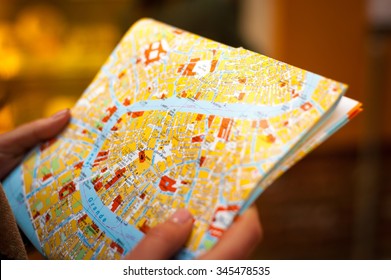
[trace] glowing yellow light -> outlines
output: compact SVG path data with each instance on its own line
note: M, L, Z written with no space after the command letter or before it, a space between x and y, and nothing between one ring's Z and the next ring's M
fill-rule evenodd
M14 122L12 117L12 113L10 107L11 106L6 106L0 109L0 121L1 119L0 126L0 133L3 133L10 130L14 128Z
M61 39L65 31L66 23L60 11L49 5L44 5L40 5L28 6L18 14L15 22L14 31L19 41L24 47L28 51L37 56L44 57L49 57L55 54L59 49L61 45Z
M47 101L46 105L44 108L44 117L47 117L52 115L59 111L64 109L73 107L75 103L76 99L74 97L62 96L58 96L60 97L55 97L51 98Z
M0 22L0 78L5 79L9 79L17 75L20 70L22 61L20 53L15 45L10 26L8 24Z

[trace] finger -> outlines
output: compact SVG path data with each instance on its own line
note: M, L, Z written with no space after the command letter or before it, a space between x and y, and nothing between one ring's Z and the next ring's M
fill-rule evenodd
M237 218L237 219L227 231L223 235L220 240L210 251L203 255L200 259L243 259L248 257L251 252L260 241L262 234L262 230L257 210L255 206L252 206L242 215Z
M30 123L25 124L19 127L14 130L4 134L0 136L0 152L4 154L12 154L17 155L25 152L29 149L36 145L40 142L51 138L58 134L65 126L68 122L70 118L70 113L69 109L65 109L48 118L37 120Z
M21 126L10 132L0 135L0 180L4 178L22 159L25 153L40 142L53 137L61 131L69 121L70 117L70 113L69 108L65 110L61 111L51 117L35 121Z
M134 260L139 259L170 259L184 246L192 230L193 219L189 211L185 209L180 209L166 222L155 227L150 230L141 241L130 253L125 256L125 259L130 259Z

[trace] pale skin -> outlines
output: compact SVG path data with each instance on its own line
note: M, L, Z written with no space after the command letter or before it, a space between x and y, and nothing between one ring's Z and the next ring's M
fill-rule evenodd
M48 118L37 120L21 126L9 132L0 135L0 181L20 162L25 154L33 147L39 143L54 137L63 130L69 121L71 116L69 110L63 110ZM179 209L174 215L165 222L151 229L134 249L123 258L128 259L171 259L184 246L190 235L193 224L193 218L189 211L185 209ZM248 257L261 238L262 234L262 230L257 210L253 205L240 216L235 221L231 227L225 232L218 243L210 250L206 253L200 256L199 259L244 259Z

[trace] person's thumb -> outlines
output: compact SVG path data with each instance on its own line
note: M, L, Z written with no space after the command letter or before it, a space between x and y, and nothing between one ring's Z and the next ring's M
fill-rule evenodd
M52 138L62 131L70 119L70 112L68 108L48 118L41 119L22 125L11 131L0 135L0 180L4 178L22 159L25 153L34 146L41 142Z
M170 259L183 247L191 233L193 222L193 218L189 211L185 209L180 209L167 221L154 227L147 232L145 236L135 248L131 252L126 255L124 259L129 259L133 260L140 259Z
M47 140L57 135L65 126L68 122L70 118L70 112L68 108L57 113L50 117L41 119L22 125L11 131L1 135L0 140L0 149L5 152L5 151L10 154L17 154L25 152L42 141Z

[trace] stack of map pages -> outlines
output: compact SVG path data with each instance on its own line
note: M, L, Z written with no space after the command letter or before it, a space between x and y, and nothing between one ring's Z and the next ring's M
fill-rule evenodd
M186 246L176 257L183 259L195 258L213 246L224 233L235 217L248 208L275 179L301 158L361 111L361 103L343 96L346 85L241 48L233 48L150 19L143 19L131 27L72 110L72 118L66 129L57 137L35 148L4 181L4 189L19 225L30 240L43 255L51 259L120 259L135 246L149 229L164 221L179 208L188 208L195 219L192 233Z

